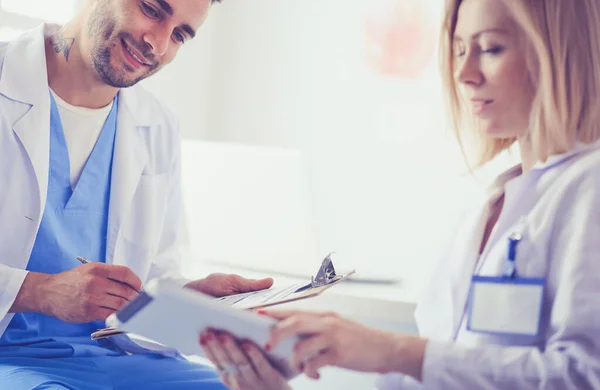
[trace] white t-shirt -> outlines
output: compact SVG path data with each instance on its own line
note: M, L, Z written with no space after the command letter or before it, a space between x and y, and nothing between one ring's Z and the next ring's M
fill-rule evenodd
M83 169L96 143L112 107L112 102L104 108L94 109L74 106L66 102L58 96L55 92L51 90L53 96L56 102L61 119L69 156L71 187L74 189L81 175Z

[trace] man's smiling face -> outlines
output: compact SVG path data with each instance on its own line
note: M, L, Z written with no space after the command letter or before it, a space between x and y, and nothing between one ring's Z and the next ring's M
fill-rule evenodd
M93 11L88 23L87 32L91 41L91 64L103 82L113 87L122 88L131 86L155 73L174 59L180 47L195 36L197 30L207 17L211 4L211 0L96 0Z

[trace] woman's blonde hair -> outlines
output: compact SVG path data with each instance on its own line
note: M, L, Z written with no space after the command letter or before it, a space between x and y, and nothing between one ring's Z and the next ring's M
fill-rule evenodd
M535 160L543 162L551 155L569 151L576 141L590 143L600 138L600 0L496 0L503 1L523 35L526 47L526 60L529 76L534 92L528 136ZM462 150L468 161L474 161L473 168L483 165L514 143L516 139L490 139L466 129L473 128L460 101L454 76L454 49L453 39L458 17L458 10L463 0L446 0L446 6L440 46L442 71L455 132ZM470 137L475 137L479 150L474 156L466 153L465 142Z

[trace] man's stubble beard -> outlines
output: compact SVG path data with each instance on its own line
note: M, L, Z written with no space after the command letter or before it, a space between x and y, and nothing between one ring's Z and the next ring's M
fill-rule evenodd
M111 14L107 0L102 0L97 3L97 7L91 17L88 26L88 37L92 43L91 54L91 64L94 70L103 83L116 88L127 88L134 85L158 71L155 67L145 74L133 79L127 77L124 70L117 70L112 66L111 61L112 55L111 48L116 47L120 50L122 45L120 35L129 35L124 33L115 34L116 24L114 15Z

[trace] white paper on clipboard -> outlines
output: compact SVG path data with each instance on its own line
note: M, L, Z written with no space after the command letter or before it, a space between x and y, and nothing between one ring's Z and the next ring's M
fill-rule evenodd
M258 309L308 298L319 295L325 290L334 286L355 272L351 271L332 282L323 286L309 287L304 283L300 283L280 288L270 289L228 296L216 299L217 301L240 309Z
M219 302L243 309L255 309L262 308L299 300L319 295L327 289L336 285L356 272L354 270L342 275L337 274L332 261L333 252L326 256L315 276L311 278L310 283L299 283L283 288L271 289L239 294L218 298Z

